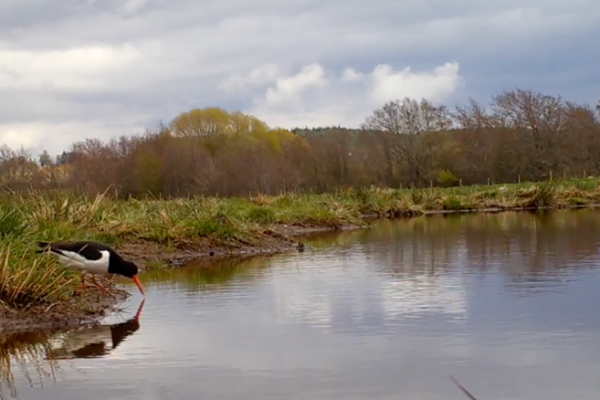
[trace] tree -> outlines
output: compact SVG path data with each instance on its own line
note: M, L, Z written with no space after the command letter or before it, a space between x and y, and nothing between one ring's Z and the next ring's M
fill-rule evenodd
M468 104L464 105L456 105L453 117L457 130L454 136L458 142L460 166L461 176L466 183L484 182L489 177L494 177L495 154L496 149L495 142L500 135L497 129L500 125L498 118L494 115L485 110L486 109L473 99L469 97Z
M182 113L173 119L170 125L175 135L180 137L193 136L201 137L202 136L208 136L225 133L229 123L229 115L225 110L215 107L202 109L193 109L187 112Z
M31 183L39 168L32 157L28 150L22 146L17 150L13 150L5 144L0 147L0 182L14 186L25 186Z
M529 129L535 133L548 132L555 132L564 128L565 118L563 103L560 96L552 96L527 90L518 89L513 91L505 91L498 95L492 97L492 107L497 117L501 122L502 126L510 128L523 129Z
M173 119L170 126L175 136L184 137L192 136L199 137L207 137L221 134L246 133L268 130L268 126L262 121L257 118L238 111L230 113L221 108L215 107L200 109L193 109L187 112L182 113Z
M532 179L541 179L547 177L551 171L557 172L563 166L557 153L566 138L565 134L568 120L564 104L560 96L552 96L527 90L518 89L511 91L507 91L492 97L492 108L496 118L502 127L518 132L521 138L521 147L528 155L527 159L520 157L527 167L522 170Z
M39 163L41 167L48 167L53 165L54 164L52 159L48 152L46 150L42 150L44 151L39 155Z
M69 152L63 151L61 154L56 156L55 160L55 164L58 165L64 165L69 164L73 161L74 157L74 153L73 152Z
M431 142L423 137L424 133L443 131L451 128L452 120L446 107L442 105L436 107L426 99L419 101L405 97L402 101L398 100L386 102L383 107L374 111L361 126L362 129L370 131L382 138L380 144L388 164L389 174L393 180L396 173L395 165L400 162L404 163L408 170L411 182L419 183L423 178L424 168L431 151Z

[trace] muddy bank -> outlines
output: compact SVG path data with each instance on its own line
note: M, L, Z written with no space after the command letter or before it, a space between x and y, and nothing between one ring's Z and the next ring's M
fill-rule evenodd
M308 226L296 224L281 224L253 235L253 240L244 242L217 243L206 237L199 237L196 241L182 239L164 243L141 239L136 239L117 246L119 252L138 263L142 270L150 265L171 266L180 266L192 259L218 259L228 257L241 257L265 254L273 254L294 251L300 251L305 250L304 239L321 232L337 232L369 228L371 222L386 218L395 219L402 219L423 216L445 215L473 213L530 212L563 209L589 209L600 208L599 204L588 205L521 207L523 206L458 209L428 210L417 212L411 209L404 212L387 212L383 214L364 214L360 217L364 223L354 225L350 224L330 226Z
M126 291L114 287L114 283L110 283L106 280L102 280L102 284L106 286L112 292L112 296L94 288L89 288L85 291L77 290L70 299L64 302L33 307L22 310L17 310L7 307L0 303L0 335L27 330L52 330L69 329L96 323L99 319L116 310L119 304L131 295Z
M136 240L116 246L117 250L126 257L136 261L142 269L151 264L157 264L171 266L179 266L192 259L217 259L236 256L241 257L265 254L271 254L304 250L304 243L302 239L319 232L355 230L368 227L368 225L348 225L333 227L319 226L280 225L272 229L268 229L258 233L252 242L239 242L223 244L216 243L205 237L200 238L194 241L184 240L172 241L168 243L161 243L143 240Z
M122 254L138 263L142 270L151 264L165 266L180 266L192 259L218 259L228 257L242 257L265 254L273 254L294 251L300 251L305 250L304 239L321 232L338 232L361 229L368 229L371 222L386 218L397 219L412 218L422 216L446 215L472 213L530 212L563 209L569 209L600 208L599 204L587 205L523 207L522 206L461 209L426 210L419 212L412 210L404 212L390 212L382 214L362 214L363 223L354 225L348 224L337 226L309 226L294 224L282 224L255 234L253 242L216 243L208 238L202 237L194 241L186 240L178 240L167 243L162 243L140 239L129 241L116 247Z

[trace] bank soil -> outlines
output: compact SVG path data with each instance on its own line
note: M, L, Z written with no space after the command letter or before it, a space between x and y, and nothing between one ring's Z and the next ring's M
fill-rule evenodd
M17 310L7 307L0 302L0 335L27 330L58 330L75 328L96 323L100 318L117 309L117 305L129 296L128 292L114 287L116 282L110 282L105 279L97 279L112 292L111 296L93 287L89 287L83 292L79 287L73 292L73 296L63 302L52 304L45 304L24 309Z
M171 266L179 266L193 259L211 258L216 259L227 257L282 253L290 251L301 251L305 248L302 239L319 232L352 230L362 228L367 225L319 226L285 225L279 225L272 229L268 229L253 234L252 241L238 241L226 243L217 243L206 237L200 237L196 240L176 240L166 243L162 243L140 239L129 241L116 247L121 254L139 264L142 269L152 263Z

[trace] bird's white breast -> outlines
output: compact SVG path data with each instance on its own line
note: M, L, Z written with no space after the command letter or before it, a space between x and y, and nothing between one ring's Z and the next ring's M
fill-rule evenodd
M97 260L89 260L75 252L61 250L63 254L56 254L60 263L66 267L73 269L85 271L92 274L104 274L108 272L109 262L109 252L105 250L100 251L102 257Z

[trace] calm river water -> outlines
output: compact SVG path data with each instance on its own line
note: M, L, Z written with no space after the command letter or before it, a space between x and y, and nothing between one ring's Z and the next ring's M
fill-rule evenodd
M0 382L5 397L10 398L12 387L21 399L282 399L353 399L467 400L450 379L452 375L479 399L597 399L600 387L600 211L562 211L543 214L511 213L483 215L442 216L376 223L371 230L321 235L309 241L305 252L226 262L208 271L193 265L177 270L148 272L142 277L147 293L138 321L126 321L134 317L142 299L134 286L122 314L108 317L101 328L50 337L35 333L21 335L13 340L34 343L12 357L9 372L5 352L0 352ZM50 362L42 358L49 351L66 358ZM90 345L93 336L107 341Z

